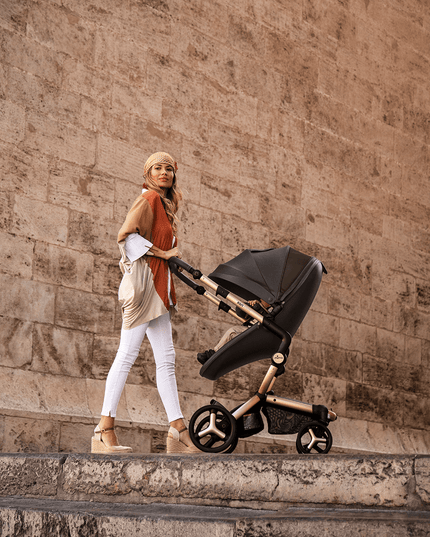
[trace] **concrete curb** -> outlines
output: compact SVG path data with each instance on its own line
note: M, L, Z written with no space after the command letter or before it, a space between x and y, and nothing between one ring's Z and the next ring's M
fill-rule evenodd
M348 507L388 508L430 511L430 456L380 456L332 455L317 457L294 455L188 455L181 456L149 455L145 456L53 455L2 454L0 458L0 496L19 496L65 500L80 500L140 504L157 502L257 508L281 509L290 506L304 505L313 506L324 505Z
M393 537L425 536L430 522L430 512L416 512L391 510L290 508L278 513L274 511L163 504L140 505L31 499L19 498L0 499L0 526L2 537L19 535L23 537L37 535L41 537L56 535L81 535L127 537L147 536L156 537L199 537L211 535L222 537L245 537L251 535L261 537L280 537L295 535L329 535L333 537L357 536L379 537L384 534Z

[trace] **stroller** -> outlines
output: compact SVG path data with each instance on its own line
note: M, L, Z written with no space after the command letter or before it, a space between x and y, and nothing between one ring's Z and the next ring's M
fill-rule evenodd
M282 248L262 250L246 250L228 262L220 265L208 277L178 258L171 258L168 263L172 271L181 281L247 326L245 330L212 354L198 354L201 364L200 375L210 380L215 380L238 368L259 360L271 358L271 364L257 392L247 401L230 411L215 400L197 410L191 418L189 425L190 436L194 444L203 452L214 453L232 453L236 447L239 439L249 437L262 431L264 424L261 413L266 416L269 434L297 434L296 449L301 454L327 454L332 446L332 436L328 428L329 423L337 419L336 414L322 405L315 405L276 396L272 389L277 377L284 373L292 338L306 315L318 291L325 268L318 259L306 255L287 246ZM178 267L189 273L213 292L192 280ZM259 306L262 300L270 307ZM247 301L253 301L253 307Z

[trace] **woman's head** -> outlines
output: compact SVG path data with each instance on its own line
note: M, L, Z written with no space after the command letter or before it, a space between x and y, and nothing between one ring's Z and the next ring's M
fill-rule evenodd
M157 192L161 197L168 217L172 225L174 232L176 232L177 225L176 224L177 220L176 213L179 206L179 202L182 198L182 193L177 187L176 171L178 170L177 164L169 154L164 152L157 152L150 156L147 160L144 166L144 187Z

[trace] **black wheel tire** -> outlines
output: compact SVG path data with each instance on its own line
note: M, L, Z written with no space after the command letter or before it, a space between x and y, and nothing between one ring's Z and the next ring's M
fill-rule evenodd
M218 453L225 452L229 453L234 450L237 445L238 439L237 433L236 420L229 411L222 407L217 405L206 405L197 410L191 418L189 425L189 431L191 439L195 446L204 452L211 453ZM226 436L222 438L213 433L209 433L205 436L198 435L209 426L211 414L215 414L215 422L216 428Z
M297 436L296 443L296 449L299 454L326 454L331 450L333 440L332 435L328 428L324 424L314 421L305 424L300 430Z

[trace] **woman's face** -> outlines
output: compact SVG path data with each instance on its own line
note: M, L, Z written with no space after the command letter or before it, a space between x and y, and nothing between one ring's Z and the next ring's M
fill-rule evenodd
M174 171L173 167L169 164L155 164L151 169L151 175L154 180L160 188L167 190L172 187L174 175Z

